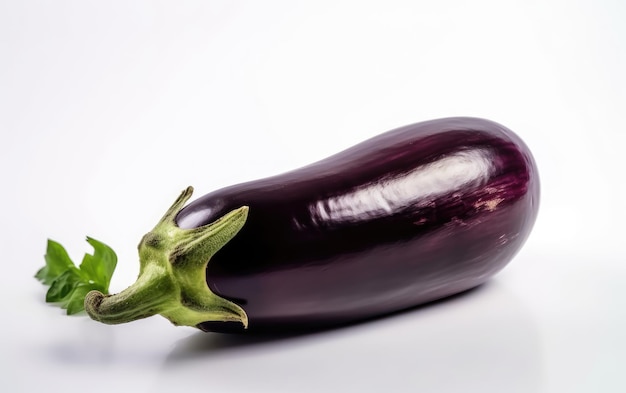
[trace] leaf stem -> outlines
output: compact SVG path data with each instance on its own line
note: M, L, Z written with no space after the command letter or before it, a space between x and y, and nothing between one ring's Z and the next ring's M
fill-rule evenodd
M206 283L206 268L210 259L218 250L235 236L245 223L249 208L244 206L230 212L211 224L193 229L181 229L175 223L175 217L193 193L193 187L187 187L176 200L152 231L145 235L139 245L140 273L136 282L125 290L115 295L105 295L97 291L92 291L85 297L85 310L95 320L109 324L125 323L157 314L162 315L176 325L195 326L206 321L237 321L247 327L248 321L245 311L238 305L213 293Z

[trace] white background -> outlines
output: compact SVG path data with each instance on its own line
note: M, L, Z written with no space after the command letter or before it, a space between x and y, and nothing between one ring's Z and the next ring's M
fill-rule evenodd
M626 141L626 75L626 7L621 0L419 1L5 1L0 1L0 158L2 215L0 293L0 390L8 392L209 392L626 392L626 286L624 152ZM138 270L136 245L183 188L194 184L197 197L220 187L297 168L389 129L423 120L458 115L486 117L517 131L532 149L542 174L542 205L534 233L512 263L485 286L462 297L367 324L307 336L278 339L256 339L202 333L190 328L175 328L160 316L114 328L96 323L84 316L70 317L44 302L45 288L31 277L42 264L47 237L63 243L76 261L90 249L83 237L90 235L113 246L120 259L111 290L119 291L134 281Z

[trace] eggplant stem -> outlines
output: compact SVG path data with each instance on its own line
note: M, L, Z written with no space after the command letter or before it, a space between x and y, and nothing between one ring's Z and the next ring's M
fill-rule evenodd
M247 314L240 306L212 292L206 282L206 269L211 257L237 234L246 222L249 208L244 206L234 210L208 225L192 229L180 229L175 222L175 217L192 195L193 187L187 187L176 200L152 231L145 235L139 245L140 272L137 281L125 290L115 295L104 295L97 291L92 291L85 297L85 310L92 319L108 324L124 323L158 314L166 318L176 325L197 327L201 322L240 322L246 329L248 325Z

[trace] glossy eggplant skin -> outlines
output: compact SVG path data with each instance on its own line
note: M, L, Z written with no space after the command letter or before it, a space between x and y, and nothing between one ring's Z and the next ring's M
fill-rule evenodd
M539 208L539 178L533 157L521 139L502 125L479 118L445 118L410 125L384 133L312 165L276 176L220 189L195 200L178 214L176 221L181 228L192 228L210 223L231 210L246 205L250 207L248 219L242 230L209 261L206 278L212 292L240 304L249 317L249 331L282 331L325 328L380 316L450 296L480 285L504 267L520 249L532 229ZM206 322L197 327L207 331L229 331L235 328L230 324Z

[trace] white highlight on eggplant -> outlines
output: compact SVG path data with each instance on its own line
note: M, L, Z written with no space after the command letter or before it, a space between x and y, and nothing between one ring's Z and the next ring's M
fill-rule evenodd
M493 173L494 167L488 150L479 149L453 153L431 163L420 166L404 174L391 178L383 178L370 184L346 194L321 200L311 207L314 219L329 222L352 222L388 214L410 204L417 204L422 207L428 206L435 199L440 196L453 193L468 186L479 186L485 183Z

